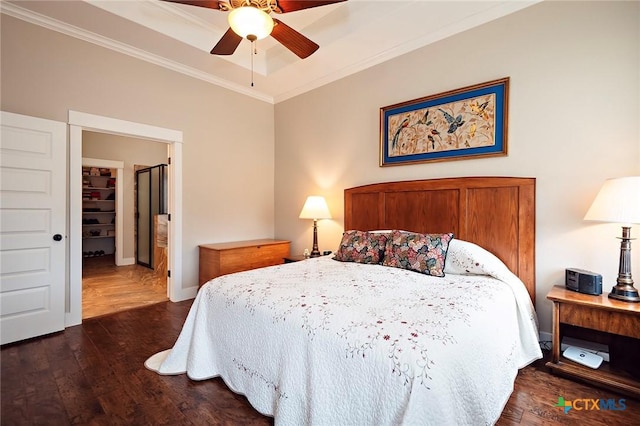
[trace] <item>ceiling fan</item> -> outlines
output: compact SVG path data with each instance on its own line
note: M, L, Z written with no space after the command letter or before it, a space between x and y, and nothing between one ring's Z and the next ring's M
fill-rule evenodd
M232 55L244 37L252 42L270 35L285 47L302 59L308 57L318 49L319 45L277 19L270 17L271 12L280 14L342 2L347 0L229 0L225 1L209 0L163 0L171 2L202 7L224 11L230 11L228 18L230 27L209 53L217 55Z

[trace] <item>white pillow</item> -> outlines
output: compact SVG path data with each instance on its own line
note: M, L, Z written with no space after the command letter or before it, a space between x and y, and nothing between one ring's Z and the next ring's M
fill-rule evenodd
M485 249L473 243L458 239L452 239L449 244L445 265L444 272L461 275L488 275L484 265L492 263L499 259L491 253Z

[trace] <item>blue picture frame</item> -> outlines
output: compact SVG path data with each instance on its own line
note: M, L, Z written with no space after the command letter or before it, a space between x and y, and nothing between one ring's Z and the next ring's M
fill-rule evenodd
M439 161L457 160L507 155L507 130L509 77L499 79L380 108L380 166L389 166Z

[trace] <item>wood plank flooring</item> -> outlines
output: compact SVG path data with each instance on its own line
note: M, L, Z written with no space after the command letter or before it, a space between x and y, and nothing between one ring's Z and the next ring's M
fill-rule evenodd
M106 256L83 258L82 299L83 319L90 318L156 303L167 301L167 280L165 275L148 268L138 265L115 266L114 255Z
M143 363L152 354L171 347L178 335L192 301L176 303L166 302L86 320L82 325L69 328L63 332L4 346L0 352L1 421L3 425L205 425L271 425L274 420L256 412L244 397L231 392L220 378L198 382L189 380L186 376L161 376L144 368ZM626 398L626 409L622 411L587 411L571 410L566 414L556 405L559 395L568 400L583 398L594 399L624 398L614 393L549 374L542 359L520 371L514 390L497 425L640 425L640 402Z

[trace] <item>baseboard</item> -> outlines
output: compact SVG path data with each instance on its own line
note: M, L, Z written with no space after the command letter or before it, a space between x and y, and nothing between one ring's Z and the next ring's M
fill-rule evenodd
M199 289L199 286L192 286L194 287L190 287L181 289L177 292L177 297L170 300L173 302L180 302L185 300L194 299L196 296Z
M552 333L547 332L539 331L539 343L542 350L550 350L552 349L552 345L553 337Z
M552 333L547 332L539 331L539 341L542 342L551 342L552 340Z
M117 266L121 266L132 265L136 263L135 258L122 258L121 261Z

